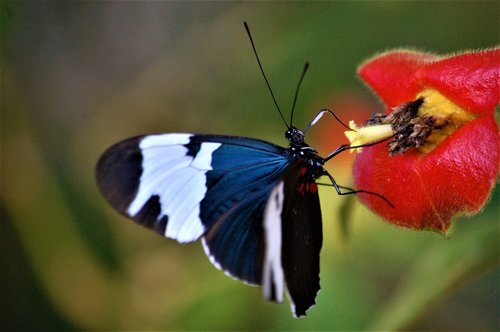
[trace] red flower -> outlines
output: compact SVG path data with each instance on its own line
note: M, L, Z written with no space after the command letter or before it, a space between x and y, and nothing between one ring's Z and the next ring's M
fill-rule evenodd
M360 67L359 74L375 91L387 105L386 114L390 114L398 106L421 98L423 102L417 114L442 120L446 125L435 129L421 146L407 150L403 154L390 155L386 143L365 148L357 155L353 169L356 187L381 194L394 203L395 209L374 195L360 194L361 202L393 224L418 229L430 229L442 232L448 231L452 217L458 214L476 214L484 206L495 183L499 168L500 144L498 128L494 118L494 112L500 97L500 49L467 53L443 58L427 54L405 51L388 52L368 61Z

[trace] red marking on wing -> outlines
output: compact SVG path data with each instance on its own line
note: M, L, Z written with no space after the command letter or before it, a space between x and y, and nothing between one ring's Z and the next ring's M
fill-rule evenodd
M308 171L307 167L301 167L299 171L297 177L299 178L297 179L300 184L297 187L297 191L302 194L304 194L304 192L315 193L317 192L317 185L315 182L311 182L303 181L304 178Z
M314 182L310 183L308 183L308 189L310 190L307 190L308 192L315 193L318 191L317 184Z

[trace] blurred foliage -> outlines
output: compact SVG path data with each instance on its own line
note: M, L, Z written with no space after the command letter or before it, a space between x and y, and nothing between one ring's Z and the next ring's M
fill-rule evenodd
M373 330L387 329L392 330L398 330L407 329L412 322L444 296L457 289L477 275L498 267L499 259L498 249L499 245L498 207L484 211L482 225L478 227L460 224L454 236L452 241L441 241L433 244L422 252L419 259L402 283L373 325ZM498 203L500 197L498 189L492 199ZM489 326L469 326L474 329L487 329Z
M259 288L245 286L211 267L199 244L183 245L163 239L116 214L97 193L92 169L101 152L116 140L146 132L179 131L217 133L258 137L284 145L283 129L261 77L241 22L249 22L265 69L283 110L290 109L293 91L305 60L312 64L301 91L294 123L301 127L322 107L332 107L340 96L353 95L365 100L371 95L354 74L361 61L388 49L407 46L440 54L495 46L498 42L499 10L498 1L393 1L359 2L1 2L1 69L1 208L2 320L7 329L38 329L42 330L95 329L342 330L386 329L453 330L498 330L499 266L498 192L483 212L472 218L459 218L450 239L428 232L414 232L388 226L358 204L337 196L331 188L321 187L325 237L322 258L322 289L316 306L304 320L292 319L288 306L263 302ZM349 162L339 158L328 166L341 183L349 185ZM332 132L332 142L343 130L331 120L320 123ZM311 145L329 146L313 139L319 137L313 128ZM347 112L339 116L349 120L353 115Z

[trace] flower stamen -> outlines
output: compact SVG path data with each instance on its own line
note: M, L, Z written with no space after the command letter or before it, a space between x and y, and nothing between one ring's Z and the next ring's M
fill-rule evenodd
M414 100L396 107L389 115L375 113L367 120L364 127L360 128L351 121L349 125L352 130L344 132L352 146L362 145L393 136L395 136L387 145L391 155L404 154L409 148L417 148L422 152L429 152L438 144L464 123L472 119L472 115L466 112L433 90L427 88ZM362 148L352 149L360 152Z
M367 126L359 128L352 119L349 123L350 131L345 131L344 133L349 140L352 146L356 146L363 145L390 137L394 134L392 128L390 124L386 124ZM350 150L351 152L355 151L359 152L363 149L360 147Z

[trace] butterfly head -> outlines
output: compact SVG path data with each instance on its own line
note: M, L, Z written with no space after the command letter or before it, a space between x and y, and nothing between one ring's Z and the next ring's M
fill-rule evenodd
M291 146L293 146L300 147L305 145L305 135L303 131L293 126L290 126L288 130L286 131L285 135L286 139L290 142Z

